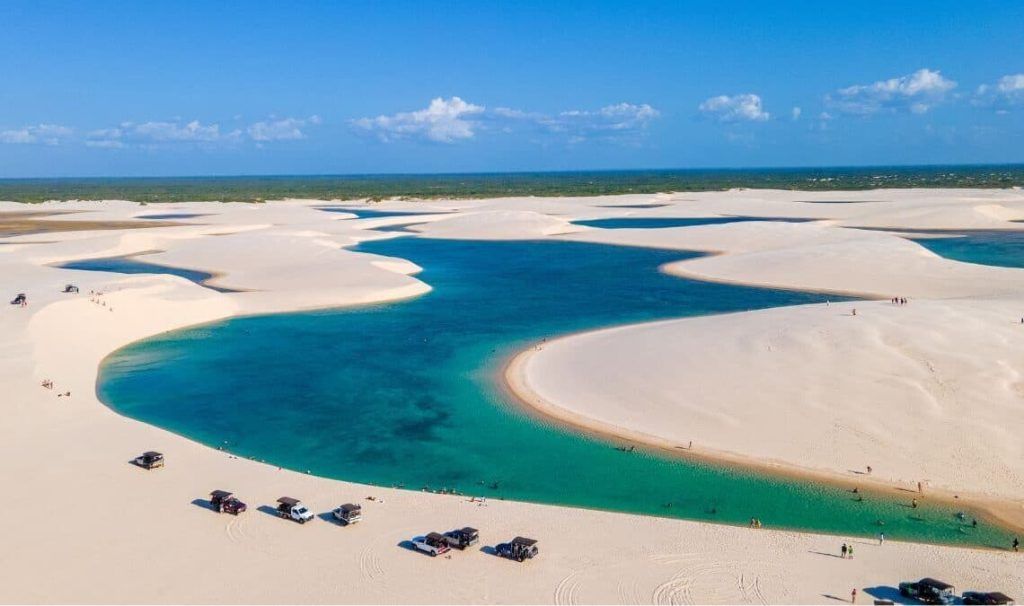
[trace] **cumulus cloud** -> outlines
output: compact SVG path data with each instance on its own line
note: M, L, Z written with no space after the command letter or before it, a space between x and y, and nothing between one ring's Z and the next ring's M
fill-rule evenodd
M391 115L381 115L371 118L360 118L350 122L358 130L376 135L383 141L389 141L405 138L424 138L436 142L449 143L474 137L478 122L475 118L484 112L485 108L465 101L456 95L448 99L438 97L432 100L427 108L409 112L401 112Z
M942 76L940 72L924 68L911 74L867 84L846 87L826 96L826 103L831 107L846 114L868 115L883 111L909 111L915 113L924 113L943 101L948 93L956 87L957 83Z
M303 130L307 125L317 125L321 123L319 116L314 115L306 119L294 118L273 119L254 123L247 128L247 133L252 140L260 142L303 139L306 135Z
M793 107L791 111L791 117L793 121L799 120L802 114L802 107Z
M0 143L15 144L41 144L54 146L59 144L64 140L73 135L73 129L64 126L53 124L38 124L40 125L28 126L8 130L0 131Z
M706 115L723 122L758 121L765 121L770 118L770 114L763 110L761 97L756 94L749 93L733 95L721 95L709 98L698 106L699 111Z
M648 104L637 105L624 102L606 106L594 111L582 110L570 110L561 112L553 119L541 118L540 123L549 125L555 129L575 130L582 133L609 132L619 132L646 128L650 121L660 116L659 112Z
M1024 74L1014 74L1004 76L995 83L982 85L978 87L974 102L977 105L995 106L998 110L1004 111L1011 106L1024 105Z
M608 138L619 137L645 129L649 122L661 114L649 104L618 103L593 110L572 109L550 114L505 107L488 108L467 102L459 97L434 99L426 109L352 120L351 125L359 132L373 135L386 142L416 138L443 143L451 143L471 139L481 132L504 133L526 132L536 134L561 134L573 143L596 136Z
M200 145L207 146L237 144L247 138L259 144L275 141L305 139L305 129L322 121L317 115L306 118L272 118L253 123L244 128L222 129L219 123L204 123L198 120L185 121L179 120L168 120L140 122L123 122L115 127L92 130L86 133L83 141L86 146L100 148L122 148L132 146Z

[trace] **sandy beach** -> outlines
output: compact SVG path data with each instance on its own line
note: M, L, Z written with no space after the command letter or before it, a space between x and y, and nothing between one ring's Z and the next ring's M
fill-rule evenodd
M144 206L128 201L46 203L29 207L0 202L0 217L23 231L1 240L0 264L8 299L24 291L28 306L6 305L0 316L0 376L6 422L0 425L0 469L12 496L3 500L0 602L441 603L822 603L849 599L850 590L890 599L897 582L933 575L963 589L987 589L1024 597L1020 554L735 527L569 508L378 488L321 478L233 456L111 412L95 395L96 371L107 354L128 343L174 329L237 316L356 305L414 297L430 291L415 263L346 250L358 241L399 236L372 228L411 223L408 216L363 219L317 208L366 204L289 199L261 204L188 203ZM375 203L372 208L422 212L407 229L422 238L553 239L708 252L661 268L665 273L704 280L863 295L872 300L800 306L621 327L552 339L518 357L509 368L510 386L548 414L599 432L657 445L693 443L697 454L794 473L907 488L923 482L928 492L993 504L1006 520L1024 526L1023 416L1024 270L949 261L890 230L1011 230L1024 218L1024 193L1016 190L883 190L824 193L738 190L726 192L579 198L527 198ZM412 536L468 525L480 528L483 546L524 534L540 540L541 557L521 565L473 549L435 560L400 546ZM142 254L148 262L209 272L215 285L239 292L217 292L176 276L84 272L54 267L70 260ZM698 217L734 215L813 219L807 223L753 222L656 229L595 229L572 224L574 220L621 217ZM364 522L344 529L323 518L301 527L258 510L285 494L300 497L319 515L349 500L364 505ZM216 488L233 490L251 507L239 518L213 513L201 502ZM167 454L168 467L147 473L127 461L150 448ZM162 225L147 214L198 214ZM844 539L858 546L853 561L837 557ZM69 282L81 288L77 295L59 292Z

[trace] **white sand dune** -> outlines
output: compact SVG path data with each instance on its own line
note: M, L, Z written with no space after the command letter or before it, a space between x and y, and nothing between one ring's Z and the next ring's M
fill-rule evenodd
M883 595L900 580L937 575L964 589L996 589L1024 597L1019 554L895 543L879 546L861 540L853 562L834 557L842 537L742 528L510 502L469 503L467 498L382 489L318 478L238 458L112 413L93 394L98 363L110 352L129 342L175 328L243 314L287 311L415 296L429 290L412 263L342 249L366 238L394 237L367 227L408 222L408 218L363 219L315 210L321 201L283 201L257 205L202 203L140 206L129 202L45 204L38 208L76 210L80 220L127 220L140 215L176 212L204 214L164 228L46 233L6 239L0 247L0 274L8 291L29 293L30 305L0 309L2 405L0 472L7 490L0 504L0 602L445 603L819 603L849 596L851 588ZM665 271L717 280L913 297L908 307L866 302L780 309L612 329L557 340L522 361L523 388L586 423L678 441L692 439L702 452L771 460L781 466L839 474L871 464L878 479L904 483L926 478L935 486L1017 504L1021 495L1021 386L1024 271L952 263L890 233L846 229L850 226L1010 229L1024 214L1024 196L1017 191L734 192L585 198L383 203L372 208L431 211L419 237L474 238L567 238L629 245L717 251L723 254L670 264ZM398 546L413 535L467 524L480 528L485 545L523 533L541 540L542 557L521 566L474 550L435 560ZM706 216L727 214L820 218L816 224L750 223L658 230L597 230L571 225L572 219L599 216ZM58 261L144 253L147 261L213 272L215 284L246 292L219 293L174 276L109 274L58 269ZM353 528L339 528L321 519L302 527L256 510L284 494L301 497L319 514L347 500L364 503L366 520ZM252 509L238 518L211 513L199 502L215 487L234 490ZM147 448L167 453L167 468L146 473L126 461ZM82 287L79 296L57 292L69 281ZM823 200L873 200L855 204L810 204ZM648 203L667 205L649 209L608 206ZM0 211L26 211L21 205L0 203ZM56 382L52 392L39 386L46 377Z

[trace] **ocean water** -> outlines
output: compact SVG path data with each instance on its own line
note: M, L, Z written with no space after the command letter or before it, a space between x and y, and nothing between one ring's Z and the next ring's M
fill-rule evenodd
M674 278L658 271L659 265L694 255L661 250L551 241L491 242L399 238L361 244L357 250L409 259L425 269L419 277L434 287L432 292L411 300L341 310L241 318L162 334L114 352L101 367L97 394L116 411L215 447L317 475L384 486L457 490L465 494L744 525L754 516L768 526L867 536L884 530L887 538L1004 547L1008 535L984 520L975 530L959 522L951 509L925 504L913 510L908 501L867 494L858 502L848 488L836 488L661 455L639 447L633 454L619 451L620 442L601 440L539 419L510 400L501 387L500 370L509 356L541 339L583 329L666 318L821 302L823 295L717 284Z
M378 199L397 197L417 199L502 197L507 196L583 196L616 194L728 190L732 188L760 188L817 191L860 190L882 188L918 188L953 187L1002 188L1024 186L1024 165L958 165L950 166L895 166L733 169L679 169L441 174L214 176L126 178L0 179L0 200L27 202L76 199L90 200L119 199L147 202L233 201L258 202L271 199L302 198L329 200Z
M149 263L130 256L118 256L78 260L65 263L57 266L66 269L106 272L128 274L165 274L179 276L202 286L218 292L237 292L236 290L210 285L206 282L214 276L210 273L177 267Z
M604 229L619 229L628 228L651 229L723 224L742 222L773 221L795 223L808 222L816 219L798 218L781 218L742 216L727 216L723 217L630 217L607 218L572 221L573 224Z
M935 253L952 260L985 265L1016 268L1024 268L1024 231L977 230L963 232L952 237L913 238L914 241Z

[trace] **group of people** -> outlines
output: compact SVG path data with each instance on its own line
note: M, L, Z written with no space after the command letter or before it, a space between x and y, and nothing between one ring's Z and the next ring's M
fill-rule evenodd
M854 549L852 544L848 544L844 542L841 547L841 559L853 559Z
M44 379L41 383L41 387L52 390L54 387L54 382L50 379ZM64 392L58 394L58 397L70 397L72 392L68 391Z
M757 518L751 518L750 523L750 528L762 528L762 524L760 520Z
M895 297L891 298L891 302L895 305L905 305L909 302L908 301L905 297Z

